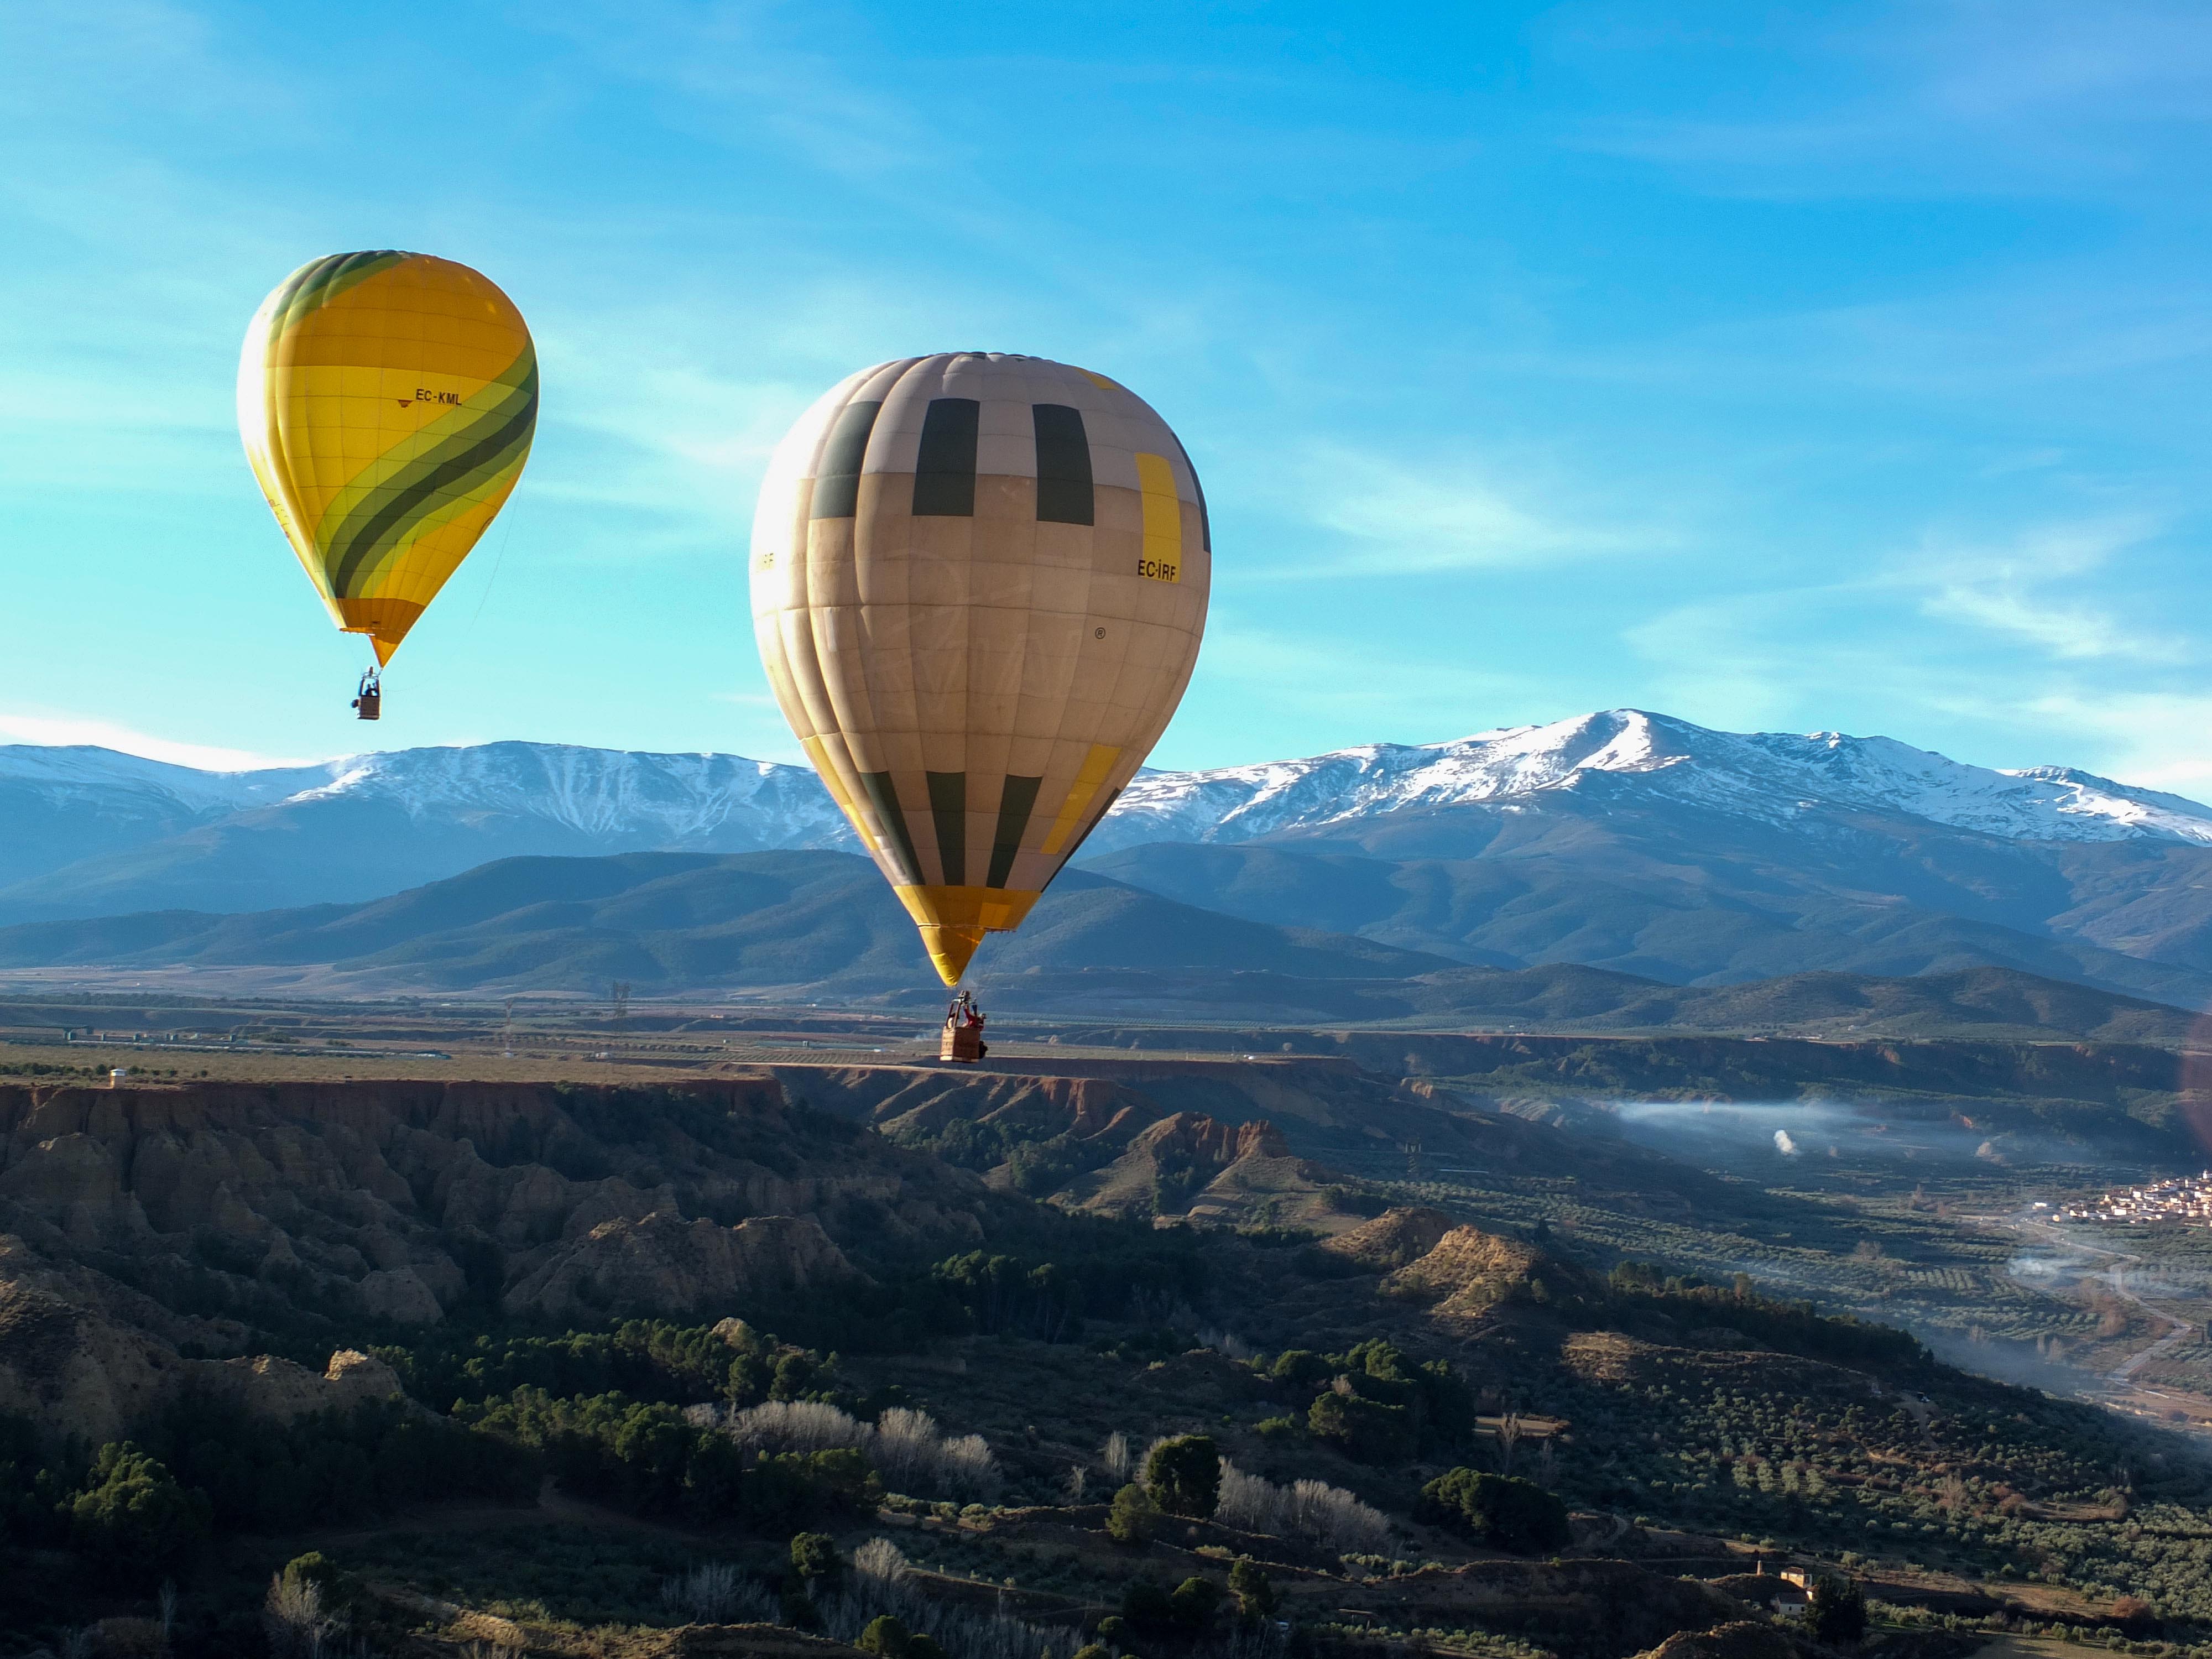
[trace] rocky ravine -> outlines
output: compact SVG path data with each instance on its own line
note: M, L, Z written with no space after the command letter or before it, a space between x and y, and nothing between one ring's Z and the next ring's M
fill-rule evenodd
M0 1085L0 1407L66 1431L106 1439L187 1384L232 1390L279 1414L392 1391L392 1375L374 1361L342 1351L325 1377L282 1361L243 1358L252 1328L341 1333L439 1320L466 1301L568 1325L624 1316L716 1316L757 1299L861 1274L849 1254L960 1249L981 1239L981 1210L995 1200L976 1179L839 1121L790 1106L775 1079L737 1076L656 1089L389 1081L101 1089Z

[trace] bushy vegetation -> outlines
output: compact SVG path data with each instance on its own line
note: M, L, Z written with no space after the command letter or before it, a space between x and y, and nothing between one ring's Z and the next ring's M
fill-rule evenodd
M1596 1510L1853 1562L1861 1554L2072 1586L2142 1632L2212 1629L2212 1487L2108 1416L1948 1371L1905 1333L1632 1260L1608 1273L1566 1259L1613 1260L1561 1224L1549 1264L1501 1290L1474 1337L1357 1281L1373 1271L1302 1234L1212 1235L1044 1213L999 1196L985 1248L866 1258L866 1281L744 1307L750 1323L627 1320L595 1331L532 1328L505 1319L489 1294L380 1351L428 1410L393 1401L276 1424L194 1400L105 1448L58 1446L0 1420L0 1526L11 1543L62 1551L119 1581L232 1571L252 1591L180 1652L331 1651L363 1580L276 1556L255 1535L367 1524L423 1502L527 1503L550 1474L565 1492L673 1528L601 1528L596 1548L547 1526L513 1541L379 1536L347 1559L515 1616L651 1623L780 1619L891 1659L1032 1659L1080 1652L1275 1659L1278 1618L1311 1620L1310 1580L1279 1599L1265 1568L1234 1550L1321 1570L1410 1588L1423 1552L1455 1561L1471 1544L1540 1556L1567 1547L1569 1510ZM998 1140L971 1125L963 1156L1048 1172L1073 1143ZM770 1133L671 1118L656 1133L721 1139L775 1168ZM1492 1659L1532 1659L1498 1631L1455 1630L1431 1644ZM994 1376L1000 1367L1089 1389L1087 1416ZM1844 1584L1816 1597L1822 1640L1852 1641L1854 1593ZM841 1553L879 1502L895 1512L915 1564L883 1538ZM1083 1504L1052 1519L1053 1546L1019 1542L1030 1504ZM472 1285L497 1288L505 1267L481 1240L462 1251ZM495 1149L501 1157L581 1159L584 1149L552 1145ZM1377 1632L1307 1627L1297 1641L1373 1642ZM1068 1526L1093 1531L1090 1547L1052 1559ZM1301 1344L1261 1358L1226 1326L1252 1339ZM1119 1610L1079 1632L1074 1608ZM850 1134L850 1125L808 1118L808 1133ZM876 1358L931 1345L927 1364Z
M187 1397L162 1414L143 1438L185 1486L207 1495L214 1524L223 1530L277 1532L389 1513L410 1504L429 1500L526 1501L536 1493L538 1475L532 1462L508 1447L397 1401L364 1402L348 1411L316 1413L275 1424L228 1401Z
M1354 1461L1378 1464L1407 1462L1425 1452L1447 1452L1466 1443L1474 1430L1474 1394L1447 1359L1417 1363L1390 1341L1376 1337L1334 1354L1291 1349L1277 1356L1268 1375L1291 1404L1310 1395L1301 1415L1310 1432L1334 1444Z
M104 1444L96 1457L86 1487L70 1500L67 1510L70 1538L76 1547L107 1568L140 1575L160 1574L187 1560L209 1537L212 1507L204 1492L185 1489L162 1464L127 1442Z
M1160 1510L1170 1515L1202 1520L1213 1515L1220 1490L1221 1461L1216 1443L1209 1436L1189 1435L1164 1438L1152 1448L1146 1460L1143 1486L1147 1495Z
M1304 1538L1344 1553L1379 1552L1389 1541L1389 1521L1384 1515L1349 1492L1316 1479L1302 1479L1283 1486L1239 1469L1233 1462L1224 1462L1216 1518L1224 1524L1246 1532L1277 1536Z
M1118 1489L1110 1504L1106 1525L1109 1535L1115 1542L1139 1548L1152 1542L1161 1522L1161 1513L1157 1504L1141 1485L1133 1482Z
M686 1419L702 1426L719 1426L743 1449L805 1453L847 1447L866 1454L890 1491L926 1497L981 1499L996 1497L1002 1481L996 1461L981 1436L945 1437L930 1414L904 1407L887 1407L872 1425L825 1401L774 1401L725 1414L692 1411Z
M682 1412L665 1404L633 1401L618 1394L562 1400L526 1387L501 1401L462 1407L455 1417L489 1438L534 1454L569 1489L628 1512L761 1530L781 1530L864 1512L881 1494L880 1484L863 1454L851 1448L764 1455L748 1460L741 1445L721 1427L695 1425Z
M1462 1466L1423 1486L1415 1517L1449 1528L1494 1548L1525 1554L1554 1551L1565 1547L1571 1538L1568 1512L1559 1498L1534 1482L1521 1478L1475 1471Z
M1850 1646L1862 1640L1867 1632L1868 1614L1864 1594L1856 1584L1832 1575L1824 1575L1814 1583L1806 1613L1806 1633L1814 1640L1831 1646Z
M1711 1285L1694 1276L1670 1275L1654 1264L1630 1261L1615 1266L1607 1282L1619 1305L1613 1310L1631 1316L1646 1311L1668 1316L1689 1325L1729 1327L1770 1350L1846 1364L1879 1366L1896 1373L1914 1370L1929 1363L1926 1349L1907 1332L1850 1317L1820 1314L1811 1302L1782 1300L1757 1294L1746 1274L1729 1288Z
M633 1319L608 1330L453 1338L434 1332L408 1346L379 1347L375 1355L395 1367L411 1396L442 1407L453 1401L504 1396L524 1386L564 1396L621 1393L635 1400L681 1404L720 1398L738 1405L807 1397L825 1370L822 1356L763 1337L747 1327L725 1333L709 1327Z

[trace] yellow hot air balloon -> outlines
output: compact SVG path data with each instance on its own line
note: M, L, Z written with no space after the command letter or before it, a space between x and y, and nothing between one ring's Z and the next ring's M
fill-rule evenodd
M1210 532L1200 485L1179 440L1141 398L1103 375L1038 357L959 352L897 360L852 374L811 408L781 444L762 487L751 548L751 599L757 636L772 690L805 752L911 915L945 983L957 982L987 932L1013 930L1139 767L1177 706L1195 663L1209 599Z
M380 668L500 510L520 475L534 433L539 389L534 346L520 313L498 286L467 266L425 254L377 250L336 255L305 264L270 293L254 316L243 346L238 392L240 427L249 461L275 515L340 629L369 635Z

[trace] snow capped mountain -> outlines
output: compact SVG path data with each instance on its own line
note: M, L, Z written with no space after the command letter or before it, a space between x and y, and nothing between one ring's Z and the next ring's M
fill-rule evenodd
M0 785L13 799L37 800L58 811L84 804L111 807L118 801L134 801L147 809L187 815L231 811L278 799L325 776L323 767L278 768L233 773L205 771L91 746L0 745Z
M1230 843L1371 818L1398 809L1468 804L1536 804L1555 793L1586 792L1608 782L1639 801L1692 806L1778 824L1835 811L1899 814L2008 840L2075 842L2151 839L2212 845L2212 809L2174 795L2135 789L2078 770L2044 767L2010 772L1966 765L1885 738L1858 738L1835 732L1732 734L1637 710L1612 710L1545 725L1499 729L1431 745L1372 744L1303 759L1187 773L1142 773L1085 848L1092 855L1155 841Z
M0 748L0 921L170 908L232 911L378 897L501 858L527 854L588 855L653 850L732 853L803 848L855 849L853 834L811 770L720 755L657 755L512 742L367 754L309 766L213 774L94 749Z
M507 742L469 747L422 749L359 756L328 763L313 782L291 789L276 805L348 799L390 802L414 818L489 811L541 819L590 837L648 841L671 847L715 844L717 850L768 850L799 847L848 848L855 845L852 832L812 773L805 769L715 754L665 755ZM246 781L261 775L232 775Z
M175 908L229 911L375 897L514 854L588 855L637 851L859 850L853 834L811 769L715 754L665 755L506 742L365 754L316 764L217 774L90 748L0 747L0 921ZM2145 840L2212 846L2212 808L2057 767L2009 773L1961 764L1884 738L1723 733L1643 711L1617 710L1429 745L1370 745L1301 759L1196 772L1142 774L1083 849L1085 858L1105 857L1149 842L1225 845L1375 822L1405 809L1487 808L1487 817L1558 806L1721 816L1819 835L1855 815L1909 819L2024 844Z
M717 851L852 846L852 833L811 770L716 754L663 755L504 741L482 745L368 753L311 765L224 773L204 771L96 748L0 747L0 791L12 810L88 808L112 816L132 811L183 825L261 810L350 802L395 807L412 820L494 813L544 822L591 837L680 845L715 842Z

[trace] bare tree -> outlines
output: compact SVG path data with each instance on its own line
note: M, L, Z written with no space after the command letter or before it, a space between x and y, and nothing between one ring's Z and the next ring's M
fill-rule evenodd
M264 1606L263 1624L269 1650L275 1659L321 1659L343 1626L343 1617L325 1609L320 1586L309 1579L280 1574L273 1575Z
M854 1551L852 1564L856 1573L861 1577L894 1584L909 1571L909 1560L902 1550L890 1540L879 1536L870 1540Z
M665 1581L660 1593L663 1603L672 1609L688 1613L695 1623L713 1624L729 1622L731 1615L742 1608L757 1614L763 1604L773 1606L763 1591L741 1578L736 1568L727 1563L708 1563L692 1569L689 1573Z

